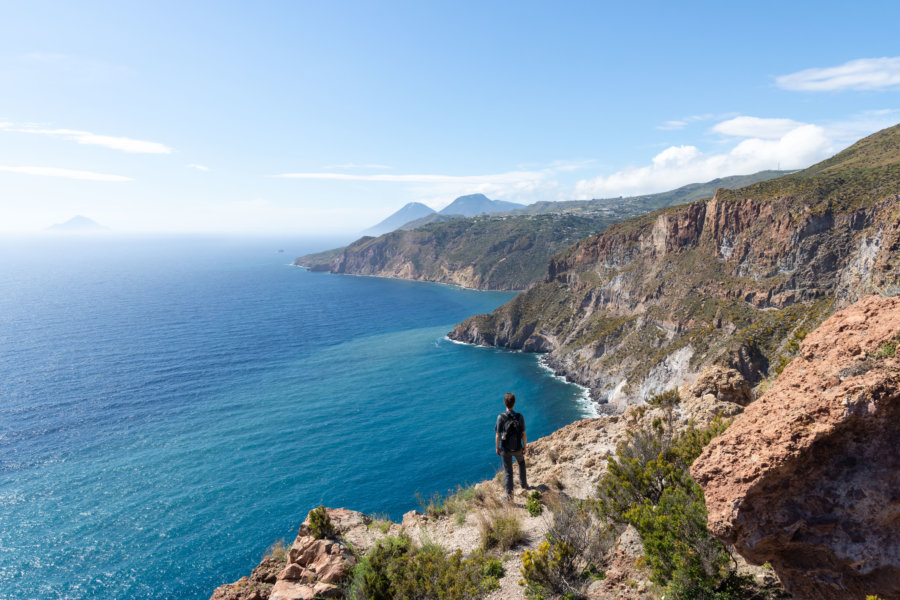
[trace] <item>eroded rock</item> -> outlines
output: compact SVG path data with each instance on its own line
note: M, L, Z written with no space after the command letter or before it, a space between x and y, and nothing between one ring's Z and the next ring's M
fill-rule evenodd
M770 563L788 591L798 598L841 600L876 595L883 600L900 600L900 419L900 351L895 349L900 336L900 298L870 296L832 316L802 342L799 355L760 399L750 405L724 434L714 440L692 466L692 475L705 489L710 531L754 564Z
M735 369L717 365L711 367L702 373L691 387L691 394L699 399L708 394L714 396L716 400L735 403L745 407L752 400L751 385L743 375Z

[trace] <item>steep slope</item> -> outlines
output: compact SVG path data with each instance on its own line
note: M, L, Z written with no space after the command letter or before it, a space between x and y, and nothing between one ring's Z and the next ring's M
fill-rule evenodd
M591 387L596 401L613 403L616 410L655 391L690 381L703 366L717 362L735 368L754 385L777 373L795 353L800 339L834 310L872 292L900 293L900 156L900 125L866 138L831 159L801 172L732 191L721 190L711 199L664 210L617 224L553 257L546 280L490 314L475 316L458 325L450 335L455 340L549 353L547 363L574 380Z
M459 218L424 226L411 231L400 230L375 238L365 237L340 250L297 258L295 264L317 270L448 283L480 289L507 290L523 289L544 277L548 258L574 242L601 230L610 221L595 217L541 215L533 217L497 217L486 215L472 218Z
M440 211L440 214L447 215L461 215L467 217L471 217L483 214L487 214L508 211L521 208L521 204L506 201L492 200L481 194L473 194L456 198L452 203Z
M461 215L449 215L437 213L432 213L432 214L419 218L404 224L399 228L407 231L419 228L429 224L442 222L457 218L465 218Z
M364 236L376 236L396 230L405 224L411 221L432 215L436 212L429 207L419 202L410 202L384 220L363 232Z

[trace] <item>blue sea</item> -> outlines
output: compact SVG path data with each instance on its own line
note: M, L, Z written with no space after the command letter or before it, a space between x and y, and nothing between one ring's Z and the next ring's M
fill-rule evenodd
M292 540L307 511L321 503L398 517L417 506L416 498L493 476L500 464L493 451L493 425L506 391L516 392L532 440L592 412L580 388L553 377L532 355L455 344L444 338L455 322L490 310L514 296L417 282L313 273L289 265L294 256L328 247L324 240L113 236L102 238L21 238L0 240L0 599L207 599L215 587L249 573L271 543L279 539Z

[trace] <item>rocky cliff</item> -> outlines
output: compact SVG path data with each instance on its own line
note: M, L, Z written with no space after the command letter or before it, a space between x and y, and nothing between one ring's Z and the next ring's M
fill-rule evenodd
M460 341L547 353L547 363L559 373L590 387L595 399L618 410L652 393L690 382L705 367L718 363L735 369L754 386L772 377L796 354L799 341L833 311L875 291L900 293L900 125L866 138L832 158L805 171L732 191L720 190L712 199L661 211L620 223L574 245L551 260L546 279L491 314L472 317L455 328L449 337Z
M663 193L636 197L583 201L543 202L514 210L518 205L490 200L479 194L459 198L442 211L405 224L399 230L376 237L363 237L347 247L298 257L293 264L319 271L441 282L479 289L502 290L522 290L545 278L550 257L577 241L603 230L610 224L644 214L658 208L712 195L718 186L729 189L772 178L786 172L764 171L752 175L728 177L704 183L693 184ZM499 210L510 210L501 216L461 218L487 212L493 213Z
M884 600L900 599L900 453L896 444L900 436L900 299L871 296L832 316L801 343L799 356L787 367L771 388L745 411L724 434L713 440L690 470L705 490L710 531L754 564L770 563L787 589L798 599L861 599L874 594Z
M576 241L605 228L613 219L603 215L580 216L566 215L548 215L508 217L483 215L471 218L460 218L430 224L411 230L398 230L376 238L365 237L340 250L297 258L294 264L320 271L438 282L488 290L521 290L544 278L549 258Z

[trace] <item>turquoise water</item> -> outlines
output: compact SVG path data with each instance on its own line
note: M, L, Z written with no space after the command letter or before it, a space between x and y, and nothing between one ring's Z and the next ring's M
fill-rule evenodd
M443 337L455 322L505 303L512 294L479 292L432 284L312 273L287 265L292 257L328 245L308 240L193 239L175 238L0 240L0 595L1 599L50 598L208 598L214 587L247 574L274 539L292 539L308 510L321 503L398 517L417 506L415 498L492 476L500 464L493 452L493 425L504 391L516 391L533 439L587 414L580 390L547 374L534 356L453 344Z

